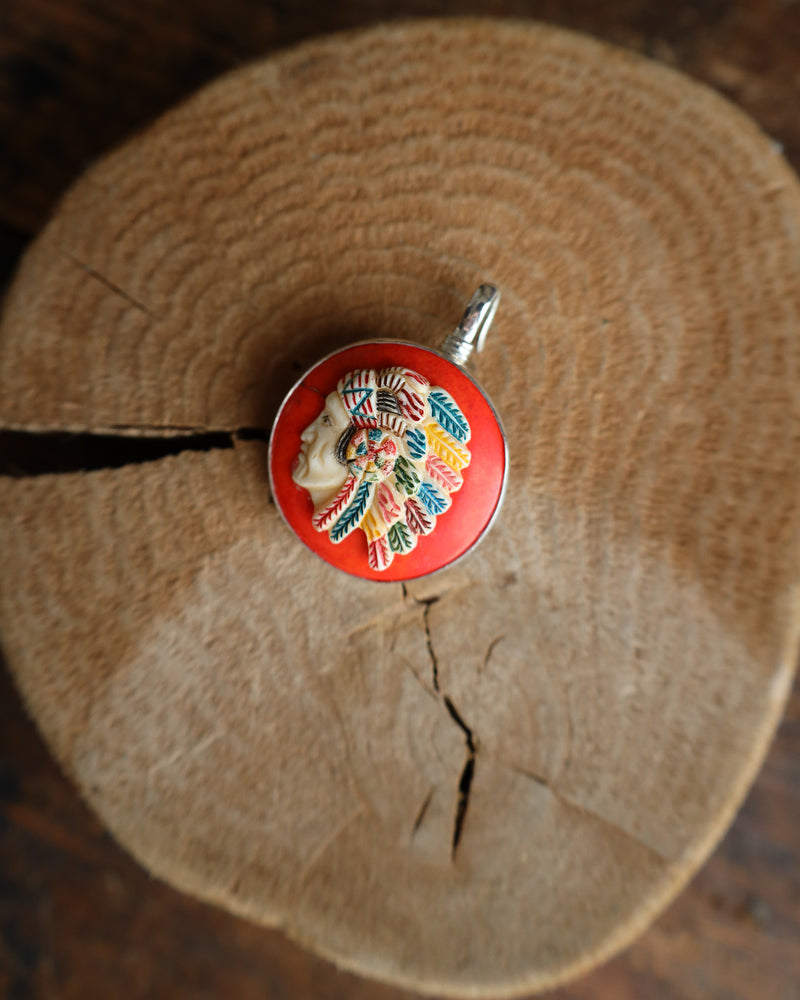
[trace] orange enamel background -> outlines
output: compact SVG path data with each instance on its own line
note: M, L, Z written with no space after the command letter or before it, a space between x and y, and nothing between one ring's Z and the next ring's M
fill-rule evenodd
M460 368L436 353L417 345L394 342L372 342L352 345L320 361L290 392L275 421L270 448L270 472L273 496L283 516L304 544L333 566L365 579L387 582L409 580L440 570L464 554L476 543L490 523L501 500L505 481L507 460L503 431L490 404L476 383ZM470 464L463 470L464 486L452 496L452 507L438 518L433 533L419 538L416 548L408 555L397 555L390 566L382 572L373 571L368 565L366 535L358 529L337 545L330 541L327 532L317 532L312 525L313 506L308 492L291 481L291 469L301 446L300 434L322 412L326 396L335 389L340 378L354 369L405 366L425 376L433 386L441 386L455 399L471 427Z

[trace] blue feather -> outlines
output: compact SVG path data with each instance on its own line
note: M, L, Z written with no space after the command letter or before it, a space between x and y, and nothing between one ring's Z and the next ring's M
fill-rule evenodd
M469 440L471 432L468 422L451 396L441 389L434 389L428 396L432 415L447 432L463 444Z
M425 457L427 448L426 435L420 428L412 428L406 431L406 440L408 444L409 452L414 459L421 459Z
M420 487L417 496L429 513L433 515L439 514L446 510L448 506L448 500L434 484L430 482L425 482Z
M371 497L373 483L364 481L359 487L352 501L330 530L331 541L335 543L340 541L348 535L358 525Z

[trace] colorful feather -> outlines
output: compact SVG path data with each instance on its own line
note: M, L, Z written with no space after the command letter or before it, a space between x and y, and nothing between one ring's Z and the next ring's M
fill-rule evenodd
M378 486L375 504L383 521L387 528L399 520L402 515L402 508L398 502L390 485L385 481Z
M385 534L385 526L380 518L375 513L374 508L370 508L364 516L360 524L360 528L364 531L368 542L370 542Z
M412 388L414 387L413 383L416 383L416 388L421 391L429 388L430 384L429 380L419 373L409 369L400 369L400 370L405 379L412 384Z
M397 392L396 398L401 413L405 419L411 422L418 422L423 417L425 410L425 402L422 396L405 386Z
M435 517L431 517L428 513L417 500L413 498L409 498L405 503L406 513L406 522L410 530L417 535L427 535L433 530L435 523Z
M359 480L354 475L348 475L343 487L333 500L325 507L313 515L312 524L317 531L324 531L331 525L347 506L355 491Z
M406 433L406 440L411 457L417 460L424 459L427 448L425 432L419 428L409 428Z
M390 530L387 536L390 546L394 552L401 554L405 554L413 549L416 543L416 535L412 534L405 522L399 521Z
M375 394L375 373L371 370L356 370L340 381L338 386L341 398L354 426L361 428L373 426L377 414Z
M425 432L431 448L445 463L458 472L468 465L470 460L469 451L455 439L435 421L430 421L425 424Z
M381 537L368 543L368 558L369 566L375 571L383 571L390 565L394 557L394 553L386 536Z
M426 460L426 471L433 481L450 493L458 491L463 484L463 480L462 476L443 461L438 455L431 453Z
M404 457L399 456L396 461L394 470L396 482L407 494L412 495L416 492L420 482L420 478L412 465Z
M465 443L469 440L471 433L469 424L458 406L450 395L440 388L435 388L430 393L428 397L432 415L444 429L454 438L460 442Z
M338 543L350 534L360 523L363 518L369 504L373 490L374 484L370 482L364 481L359 486L352 501L330 530L331 542Z
M394 393L404 385L405 378L402 369L396 367L381 370L378 375L376 384L379 388Z
M448 494L444 493L433 482L425 482L420 487L417 497L430 514L435 516L444 512L450 506L451 502Z

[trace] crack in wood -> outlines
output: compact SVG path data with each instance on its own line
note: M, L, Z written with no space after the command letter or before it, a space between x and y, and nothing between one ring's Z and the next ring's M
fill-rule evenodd
M233 428L221 426L193 425L158 424L138 424L112 423L106 427L93 427L71 433L93 433L97 434L106 433L115 434L119 432L126 435L135 436L186 436L208 434L227 434L241 440L256 440L269 441L270 431L255 427L247 427ZM56 428L49 428L50 431L59 432Z
M440 594L424 599L412 598L416 603L424 608L422 619L427 648L431 662L432 680L435 693L440 698L452 720L464 734L467 751L465 762L459 777L456 809L451 846L451 857L454 861L463 833L464 823L467 813L477 757L477 743L472 730L467 724L450 697L441 690L439 678L438 661L433 645L429 617L431 607L440 600ZM403 583L403 596L408 597L407 589Z
M469 751L460 778L458 788L458 797L451 852L451 856L454 861L462 833L469 802L471 787L474 775L476 756L474 751Z
M120 425L115 432L0 430L0 475L12 478L26 478L49 474L64 474L121 468L128 465L147 463L188 451L203 452L233 448L236 440L267 440L267 433L257 428L242 428L234 431L218 430L204 430L175 433L175 428Z
M0 222L0 291L3 291L13 275L15 269L31 236L6 222Z
M403 659L403 664L428 697L438 701L439 697L435 691L431 689L414 668L411 662L406 659Z
M155 314L145 305L94 268L79 259L68 250L62 249L63 254L92 278L103 284L106 288L154 321L159 321L160 317Z
M486 669L493 653L498 644L502 642L506 638L505 634L501 634L493 639L490 643L485 654L480 670L481 672Z
M424 610L422 618L426 639L426 643L431 663L433 688L438 693L440 693L438 670L438 661L432 643L429 621L430 608L439 600L438 596L417 602L419 604L424 605Z
M412 838L416 834L422 823L427 812L434 794L435 788L431 786L421 805L415 820L411 834Z
M346 833L350 826L365 814L364 806L360 803L351 813L343 818L341 822L328 833L311 853L296 877L296 883L302 884L327 851L331 849L338 839Z
M343 635L348 640L360 633L385 626L397 626L407 619L408 609L401 605L394 604L379 611L373 616L358 622ZM417 680L424 687L422 680L415 674Z
M466 759L460 776L458 788L458 795L451 850L452 858L455 859L456 853L461 837L468 807L470 794L476 763L477 749L472 730L466 723L449 696L445 694L442 699L452 719L464 734L467 751Z
M536 772L516 765L511 764L507 765L509 769L532 781L541 786L553 791L549 780Z
M670 864L673 860L643 838L590 808L578 802L558 789L552 782L541 775L526 768L512 764L504 764L508 769L544 788L559 802L564 806L588 817L625 839L632 842L652 855L660 862L664 864Z

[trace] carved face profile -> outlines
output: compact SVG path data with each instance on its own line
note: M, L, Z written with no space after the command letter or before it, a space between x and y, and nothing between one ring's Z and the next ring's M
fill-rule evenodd
M322 412L301 434L302 445L291 478L310 493L314 508L312 524L317 531L326 531L331 541L337 544L359 527L367 535L369 567L380 572L388 567L396 555L405 555L415 548L419 537L434 532L438 518L451 507L451 495L463 484L463 471L470 463L470 426L454 399L442 387L432 387L422 375L403 367L352 371L341 379L336 390L327 396Z
M350 416L341 401L338 392L334 390L326 398L323 410L301 435L302 444L293 469L292 478L296 484L306 489L311 497L316 510L339 492L347 476L347 469L337 457L337 444L342 434L350 425Z

